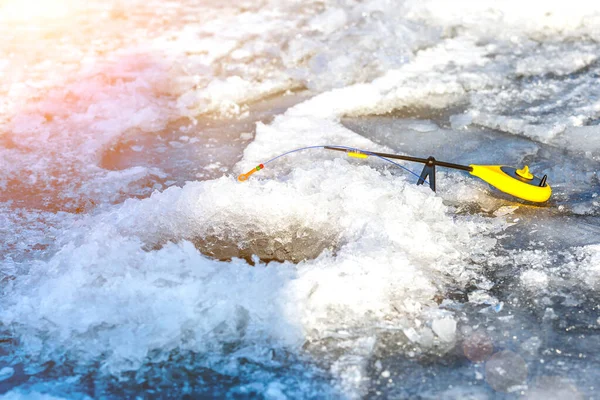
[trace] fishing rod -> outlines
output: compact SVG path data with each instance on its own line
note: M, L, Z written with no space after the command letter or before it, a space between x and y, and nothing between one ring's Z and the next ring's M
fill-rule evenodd
M263 169L269 163L289 154L303 150L319 148L329 150L345 152L348 156L363 159L374 156L401 168L418 177L417 186L427 182L432 190L436 191L436 167L441 167L465 171L481 179L496 188L515 197L532 202L541 203L547 201L551 195L551 188L547 183L547 174L540 178L531 174L527 165L520 169L508 166L498 165L463 165L436 160L432 155L428 159L409 156L368 151L361 149L343 146L322 145L305 147L292 150L275 157L245 173L238 176L240 182L246 181L251 175ZM391 160L393 159L421 163L425 166L420 175Z

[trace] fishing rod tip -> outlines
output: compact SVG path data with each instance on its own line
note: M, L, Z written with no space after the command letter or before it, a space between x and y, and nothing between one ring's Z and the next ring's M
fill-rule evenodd
M254 174L254 173L263 169L264 169L264 165L262 164L260 164L254 168L246 173L244 174L240 174L238 177L238 181L243 182L249 179L250 175Z

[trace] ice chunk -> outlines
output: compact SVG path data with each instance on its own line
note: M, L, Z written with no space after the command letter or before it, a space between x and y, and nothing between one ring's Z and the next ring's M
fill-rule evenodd
M264 393L264 398L270 400L284 400L288 399L288 395L287 397L284 393L285 386L280 383L275 382L269 384Z
M519 60L516 66L516 73L524 76L535 75L540 75L548 73L552 73L558 75L566 75L572 73L585 67L596 61L598 56L594 53L590 53L577 50L573 51L563 50L561 51L542 53L542 55L533 55ZM557 57L558 53L561 55Z
M0 369L0 381L4 381L4 380L8 379L14 375L14 369L11 367L4 367Z
M528 288L534 290L542 290L546 288L548 284L549 280L547 274L542 271L533 270L529 270L521 273L521 280L524 285Z
M456 321L452 318L444 318L440 319L437 319L432 322L432 328L435 333L442 341L446 342L450 342L454 341L456 334Z
M469 114L456 114L458 115L453 115L449 118L451 125L452 129L459 130L459 129L463 129L470 125L472 122L472 116Z

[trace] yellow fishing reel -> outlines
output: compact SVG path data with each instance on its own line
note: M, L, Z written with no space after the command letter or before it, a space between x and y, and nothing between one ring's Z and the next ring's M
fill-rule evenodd
M490 165L469 165L472 169L470 172L471 175L478 177L496 188L511 195L528 201L540 203L547 201L550 197L552 192L551 187L546 183L547 177L545 174L541 179L530 173L527 165L522 169L518 169L506 166Z
M542 203L548 200L552 193L551 188L547 183L547 176L545 175L541 178L534 176L529 170L528 165L521 169L517 169L513 167L497 165L471 165L467 166L458 164L439 161L432 157L426 159L408 156L375 152L343 146L311 146L292 150L275 157L245 173L238 176L238 181L246 181L253 174L261 170L269 163L285 155L306 149L323 148L328 150L343 151L349 156L356 158L367 158L371 156L375 156L406 170L418 177L417 186L427 182L432 190L436 191L436 182L435 173L436 166L466 171L479 178L501 191L530 202ZM426 164L418 176L413 172L390 160L396 159Z

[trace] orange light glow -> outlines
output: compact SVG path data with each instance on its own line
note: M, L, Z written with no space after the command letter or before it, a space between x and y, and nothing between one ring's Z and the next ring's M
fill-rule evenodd
M54 19L67 17L73 4L73 0L9 0L0 2L0 21L30 22L46 19Z

